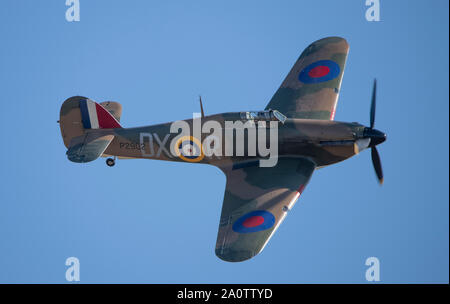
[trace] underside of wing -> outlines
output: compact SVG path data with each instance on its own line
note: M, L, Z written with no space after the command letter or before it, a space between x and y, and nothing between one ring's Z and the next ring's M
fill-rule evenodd
M345 39L338 37L329 37L317 41L313 43L305 49L265 109L273 109L281 112L288 117L293 118L313 119L334 120L335 112L341 85L342 78L349 49L349 46Z
M254 163L244 164L239 164L233 168L223 169L227 177L227 181L216 246L216 255L223 260L231 262L237 262L249 259L261 252L288 212L294 205L310 178L315 168L315 164L307 159L279 159L277 165L273 167L260 167Z

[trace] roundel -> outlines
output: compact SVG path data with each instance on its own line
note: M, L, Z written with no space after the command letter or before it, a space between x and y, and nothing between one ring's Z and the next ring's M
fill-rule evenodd
M184 136L177 140L175 144L175 152L177 156L186 161L191 162L196 162L201 161L204 157L204 155L200 141L192 136Z
M304 83L309 84L319 83L331 80L337 77L340 73L340 69L339 65L335 62L330 60L321 60L313 63L304 68L300 73L298 77L299 80Z
M275 218L273 214L267 211L261 210L257 210L248 213L239 218L233 225L232 229L236 232L241 233L249 233L261 231L271 228L275 222Z

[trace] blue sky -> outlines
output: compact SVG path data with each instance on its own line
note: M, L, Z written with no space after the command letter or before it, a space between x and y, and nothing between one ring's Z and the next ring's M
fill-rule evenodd
M449 282L449 144L448 140L449 118L449 30L448 1L381 1L381 22L365 21L365 1L131 1L81 0L81 22L67 22L65 0L41 1L3 0L0 10L0 59L2 148L0 152L0 283L65 283L65 259L75 255L81 262L81 283L365 283L365 259L375 255L381 262L381 283L420 283ZM263 252L253 259L242 263L225 263L215 256L214 249L226 178L219 169L209 166L141 160L122 160L110 169L102 159L86 164L75 164L67 160L57 121L62 102L72 95L83 95L97 101L114 100L123 104L122 125L132 127L188 118L199 111L198 94L202 94L206 114L263 109L305 47L317 39L336 35L345 37L351 45L335 119L368 124L372 79L378 78L377 128L388 133L388 139L379 149L385 174L385 185L378 187L368 151L344 162L316 171L304 193Z

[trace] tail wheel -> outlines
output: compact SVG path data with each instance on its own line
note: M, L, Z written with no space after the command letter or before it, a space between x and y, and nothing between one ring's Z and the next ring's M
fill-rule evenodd
M106 164L110 167L113 167L115 164L115 159L111 158L109 158L106 160Z

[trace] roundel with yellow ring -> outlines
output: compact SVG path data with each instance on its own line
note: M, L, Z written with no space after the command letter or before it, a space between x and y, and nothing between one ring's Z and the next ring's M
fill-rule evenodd
M190 162L199 162L204 158L204 154L202 148L201 142L196 138L192 136L183 136L176 141L174 149L177 156L179 156L182 160Z

